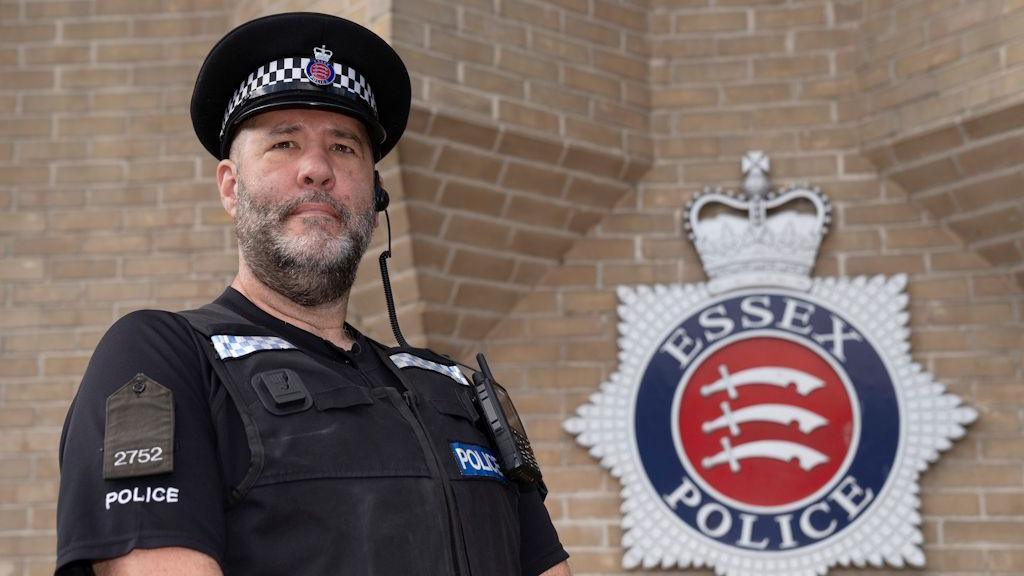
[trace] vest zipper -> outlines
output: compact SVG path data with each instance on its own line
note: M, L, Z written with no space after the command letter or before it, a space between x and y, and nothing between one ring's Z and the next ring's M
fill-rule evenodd
M418 406L419 397L411 390L406 390L401 395L403 401L396 404L400 412L412 425L425 454L429 455L427 462L433 476L440 480L448 518L448 532L455 576L470 576L468 557L463 542L464 542L454 496L454 492L450 480L444 472L442 464L433 443L424 429ZM393 388L386 388L389 396L398 396L398 392ZM402 407L408 408L408 414L403 413Z

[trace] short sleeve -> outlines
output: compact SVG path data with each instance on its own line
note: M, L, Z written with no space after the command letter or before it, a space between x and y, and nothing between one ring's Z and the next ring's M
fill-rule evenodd
M210 370L185 319L168 312L141 311L127 315L112 326L96 348L65 422L60 448L61 474L57 514L58 549L57 575L91 573L86 567L92 562L124 555L136 548L186 547L206 554L221 562L224 548L224 493L209 399ZM168 471L166 466L129 468L129 474L104 474L104 438L107 433L108 398L141 376L170 392L171 399L161 396L166 408L173 404L173 432L162 431L172 439L173 467ZM119 463L164 458L163 451L139 445L140 452L117 454ZM145 418L110 418L114 425L149 435ZM124 430L112 430L122 436Z
M540 574L568 558L568 554L560 542L547 510L536 488L525 488L520 493L519 506L522 574L526 576L535 576Z

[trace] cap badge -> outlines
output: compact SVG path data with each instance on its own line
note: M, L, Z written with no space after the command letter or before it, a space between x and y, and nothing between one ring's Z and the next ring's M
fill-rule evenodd
M320 47L313 47L314 59L311 59L305 68L305 74L308 80L313 83L322 86L328 85L332 83L336 77L333 64L329 61L333 53L323 45Z

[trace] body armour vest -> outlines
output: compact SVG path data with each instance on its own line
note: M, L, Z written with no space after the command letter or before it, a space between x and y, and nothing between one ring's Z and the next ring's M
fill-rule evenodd
M226 551L222 566L227 576L334 575L457 575L492 576L520 574L518 500L518 485L504 480L493 460L494 448L484 433L465 378L452 362L423 349L372 347L403 387L373 387L362 381L354 382L269 331L214 303L182 314L203 337L209 359L242 418L251 454L247 475L233 490L226 511ZM466 466L466 454L478 456L469 460L492 473L478 474Z

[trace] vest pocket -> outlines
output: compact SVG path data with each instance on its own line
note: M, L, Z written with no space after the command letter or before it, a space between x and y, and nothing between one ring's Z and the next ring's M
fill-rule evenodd
M341 386L312 393L313 410L278 416L256 408L256 419L265 455L264 469L256 485L308 479L345 478L429 477L430 472L414 431L387 397L374 397L369 389L357 386Z
M359 387L347 386L333 389L318 393L313 396L313 403L317 410L324 411L334 409L342 409L356 406L373 404L374 400L367 389Z

